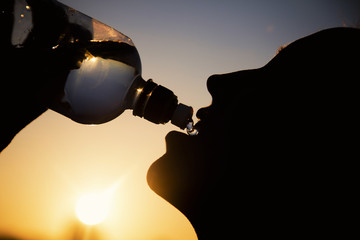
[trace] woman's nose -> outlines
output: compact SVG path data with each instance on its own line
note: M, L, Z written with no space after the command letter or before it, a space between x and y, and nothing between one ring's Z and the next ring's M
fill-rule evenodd
M213 75L209 77L207 81L207 87L209 92L212 96L213 97L219 93L220 92L221 92L223 87L221 83L225 83L223 81L227 79L223 77L225 76L223 75Z

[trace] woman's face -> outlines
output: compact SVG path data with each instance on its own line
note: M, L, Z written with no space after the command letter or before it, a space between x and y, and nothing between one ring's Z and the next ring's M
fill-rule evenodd
M166 153L150 167L147 178L149 186L159 195L165 199L186 215L197 231L219 228L219 222L235 215L245 220L242 226L257 226L252 222L257 222L261 219L266 220L266 216L284 214L271 212L288 206L291 202L291 190L307 169L303 169L304 161L318 152L325 154L319 142L333 144L331 133L328 128L332 129L344 118L336 118L337 104L345 99L348 94L337 91L342 84L356 74L354 57L350 55L358 44L359 30L339 29L329 29L294 42L285 48L264 67L257 69L212 76L207 80L207 86L212 98L211 105L197 111L199 135L190 136L177 132L170 132L166 137ZM329 91L324 91L324 86L336 89ZM345 105L341 104L342 112ZM256 218L261 213L261 218Z
M170 132L166 137L166 153L151 166L148 172L148 183L154 191L172 204L187 216L190 220L198 218L200 213L206 212L208 207L214 211L214 206L219 205L225 194L234 196L234 192L229 189L233 187L234 180L239 177L240 153L247 154L241 148L249 148L249 144L244 142L243 136L248 135L252 128L248 129L242 125L248 125L249 121L258 121L251 116L254 109L249 109L249 102L259 102L256 98L258 92L253 85L248 87L246 83L256 83L262 75L262 70L258 69L222 75L214 75L207 80L208 89L213 99L211 106L198 110L197 115L199 121L196 126L199 130L199 134L195 136L189 136L179 132Z

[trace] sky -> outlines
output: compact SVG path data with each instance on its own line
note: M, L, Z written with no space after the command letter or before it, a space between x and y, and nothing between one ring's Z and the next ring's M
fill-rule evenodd
M190 223L182 213L151 191L146 182L146 172L150 165L165 153L165 135L176 128L169 125L156 125L134 116L128 111L112 121L103 125L93 126L79 124L49 109L18 134L8 148L0 154L0 235L10 235L25 239L65 239L72 234L78 221L75 215L75 205L81 195L88 192L102 190L115 186L109 214L105 221L92 229L102 239L119 239L196 240L196 235ZM142 62L142 75L144 79L151 79L173 91L183 103L193 106L195 110L210 104L211 98L206 89L206 80L210 75L262 67L275 55L278 48L302 37L326 28L344 26L358 26L360 22L360 0L294 0L290 1L252 0L223 1L203 0L162 1L154 0L59 0L64 3L118 30L131 38L139 51Z

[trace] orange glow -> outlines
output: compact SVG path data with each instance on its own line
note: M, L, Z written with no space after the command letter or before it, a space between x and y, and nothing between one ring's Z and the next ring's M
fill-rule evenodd
M102 222L90 227L95 229L99 240L115 239L156 239L160 237L167 239L184 239L188 240L197 239L194 231L186 218L177 210L150 190L146 181L146 172L150 165L165 152L164 136L173 128L168 125L155 125L140 118L134 117L130 111L107 124L92 126L78 124L52 111L48 111L24 129L0 155L0 236L9 235L23 239L58 240L75 239L70 237L80 230L75 211L76 204L83 195L96 191L108 194L107 204L100 204L107 213Z

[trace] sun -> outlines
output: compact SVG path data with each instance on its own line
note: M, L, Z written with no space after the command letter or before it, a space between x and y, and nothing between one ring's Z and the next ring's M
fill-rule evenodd
M88 193L80 197L77 202L75 208L76 214L80 221L88 225L95 225L100 223L104 221L108 215L110 206L110 198L109 194L105 191L106 192L94 192Z

